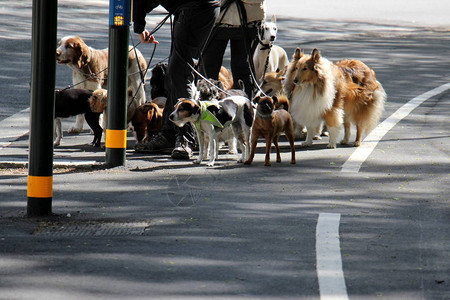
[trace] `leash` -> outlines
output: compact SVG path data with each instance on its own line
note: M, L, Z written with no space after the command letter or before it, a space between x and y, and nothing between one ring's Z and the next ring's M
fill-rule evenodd
M229 96L233 96L232 95L219 87L212 82L204 76L190 64L187 62L186 62L189 67L190 67L193 72L201 78L205 80L206 82L212 86L216 87L218 90L224 93Z
M270 57L270 53L272 49L273 44L269 42L268 44L264 44L262 41L263 37L264 39L263 33L264 31L262 30L263 26L261 25L258 29L258 43L263 46L260 50L268 50L268 53L266 58L265 63L264 69L262 75L262 81L264 81L265 74L266 74L269 62Z
M105 71L109 68L107 67L97 73L93 73L90 68L88 63L88 69L89 67L90 74L85 73L81 72L86 78L78 83L69 85L60 91L62 91L73 88L83 83L92 79L101 79L97 76ZM141 80L140 85L138 91L142 84L145 84L145 77L148 72L149 67L152 60L154 56L156 48L156 43L153 50L153 51L145 72L143 73L140 65L138 61L137 62L139 71L128 75L128 77L132 76L140 72ZM151 30L150 35L154 34L157 31L164 25L167 19L172 15L168 14ZM129 51L135 51L135 57L137 57L136 47L141 44L140 40L137 44L134 44L132 34L130 34L133 46ZM160 62L162 62L168 59L167 57ZM133 97L133 99L137 96L137 92ZM151 67L153 67L159 63L157 63ZM90 49L91 53L93 51Z

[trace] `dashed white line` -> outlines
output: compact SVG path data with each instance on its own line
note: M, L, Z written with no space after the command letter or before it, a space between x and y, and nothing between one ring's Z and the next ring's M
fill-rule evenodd
M339 230L340 214L332 213L321 213L319 216L316 228L316 266L321 300L348 300L347 291L342 266L342 262L339 237Z
M349 158L342 166L341 172L358 173L362 164L375 148L378 143L384 136L391 129L399 122L411 113L411 112L425 101L437 95L442 93L450 88L450 83L447 83L412 99L401 107L394 113L380 124L365 138L360 147L357 148Z

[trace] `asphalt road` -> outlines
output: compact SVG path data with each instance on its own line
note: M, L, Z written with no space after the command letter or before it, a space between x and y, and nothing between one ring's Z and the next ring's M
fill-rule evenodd
M326 138L308 149L297 148L297 166L288 165L289 152L283 147L283 163L268 168L263 166L263 153L259 152L251 168L238 165L225 155L214 168L194 167L191 162L172 161L165 156L146 156L127 151L127 166L111 169L60 169L54 176L54 212L59 216L52 219L27 220L23 217L26 198L26 173L20 169L0 169L0 299L325 299L323 282L343 274L345 292L349 299L450 299L450 294L449 127L450 91L444 91L426 100L389 130L356 173L345 173L340 169L356 150L351 147L339 147L335 150L326 149ZM313 6L297 7L297 1L270 2L269 9L278 15L279 35L277 41L291 55L297 46L309 52L316 47L329 59L352 58L361 59L374 69L388 96L383 120L387 119L409 101L449 82L450 25L443 19L448 3L433 0L427 8L418 1L398 1L388 10L388 2L367 3L367 9L353 17L354 1L347 0L337 6L331 1L321 1ZM0 1L0 59L1 121L29 107L31 2ZM107 47L107 9L102 1L60 1L58 38L68 34L80 34L93 48ZM329 213L339 217L338 258L332 249L325 248L330 259L325 265L331 268L338 261L342 262L341 268L326 270L328 276L319 275L319 233L318 218ZM67 136L62 147L55 150L56 157L74 156L82 159L102 161L103 152L83 146L91 137L86 134L81 136ZM0 160L13 157L26 158L27 135L0 150ZM158 34L159 47L153 63L166 59L169 40L168 28L164 27ZM71 73L65 66L57 66L57 88L70 84ZM145 57L150 57L151 47L139 46ZM162 14L149 17L150 24L161 20ZM118 228L127 232L116 236Z

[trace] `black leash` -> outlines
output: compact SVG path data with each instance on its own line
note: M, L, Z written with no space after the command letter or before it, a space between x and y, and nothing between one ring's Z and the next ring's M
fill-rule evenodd
M245 37L247 42L250 40L247 24L247 16L245 8L243 2L240 0L235 0L239 13L241 21L241 27L244 33L244 37ZM256 89L265 96L267 96L261 88L262 87L258 84L258 80L256 80L254 63L253 62L253 56L251 51L252 50L248 48L248 43L246 43L245 44L248 57L248 62L250 71L251 81Z

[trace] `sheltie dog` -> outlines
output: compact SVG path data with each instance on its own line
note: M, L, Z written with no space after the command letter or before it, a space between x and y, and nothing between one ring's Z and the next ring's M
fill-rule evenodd
M362 134L367 134L376 126L383 111L386 94L382 86L376 79L375 72L359 60L343 60L333 63L320 55L319 49L314 49L310 55L303 54L301 50L297 48L286 73L285 89L289 94L291 101L291 114L294 121L307 127L307 136L303 146L311 146L313 138L319 131L324 121L329 131L329 141L328 148L335 148L341 125L344 124L345 135L340 144L349 144L351 124L356 124L357 131L354 146L360 146Z

